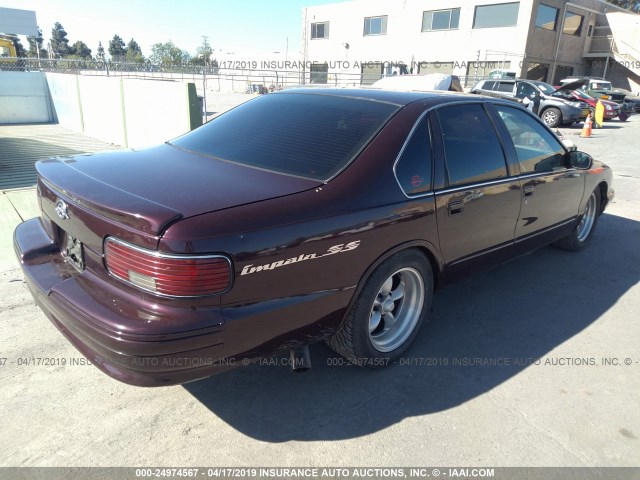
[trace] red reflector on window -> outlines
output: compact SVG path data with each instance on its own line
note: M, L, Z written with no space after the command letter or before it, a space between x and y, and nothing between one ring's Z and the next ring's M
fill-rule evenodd
M105 243L105 258L108 271L116 277L141 289L162 295L183 297L204 296L221 293L228 289L231 279L231 271L230 262L227 258L217 255L204 256L196 255L169 255L141 248L109 237Z

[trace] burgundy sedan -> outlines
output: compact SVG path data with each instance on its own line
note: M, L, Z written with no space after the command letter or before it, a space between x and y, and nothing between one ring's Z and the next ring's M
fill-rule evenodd
M620 104L611 101L599 99L605 108L604 113L604 119L607 120L613 119L621 115L621 111ZM570 91L571 98L588 103L592 111L592 115L594 115L598 100L580 89Z
M299 89L266 95L243 104L182 137L150 149L49 159L38 163L37 195L42 215L16 227L14 246L34 298L56 327L99 369L122 382L147 386L184 383L289 351L295 368L308 367L308 344L323 340L354 363L371 367L382 367L403 354L428 318L433 290L552 242L566 249L580 250L588 244L603 210L613 195L611 169L581 152L567 150L541 120L511 101L452 93L411 93L364 90Z

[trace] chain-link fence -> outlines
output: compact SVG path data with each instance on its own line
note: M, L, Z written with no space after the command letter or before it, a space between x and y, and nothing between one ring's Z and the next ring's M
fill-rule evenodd
M5 71L48 72L92 76L105 76L134 79L191 82L195 84L198 96L202 97L204 121L215 115L241 103L254 96L297 86L306 85L320 87L357 87L367 86L374 82L369 72L329 72L327 68L306 67L302 62L298 70L284 69L234 68L214 64L205 66L192 64L176 65L153 64L148 62L121 62L69 59L8 58L3 56L0 60L0 69ZM484 75L460 76L461 84L468 89ZM241 62L252 68L251 62ZM375 78L382 78L383 74L377 73Z

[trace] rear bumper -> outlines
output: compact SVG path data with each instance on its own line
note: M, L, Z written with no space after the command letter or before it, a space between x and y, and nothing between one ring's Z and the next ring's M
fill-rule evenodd
M23 270L26 282L37 303L51 321L76 348L104 373L122 382L139 386L164 386L184 383L208 377L252 362L261 358L277 355L303 344L313 343L332 334L341 323L356 286L326 290L284 298L262 300L221 308L219 296L199 303L193 300L164 299L134 289L120 282L110 282L87 267L81 274L63 258L58 247L48 235L40 219L36 218L20 224L14 232L14 248Z
M225 360L223 334L224 321L220 308L189 309L153 304L153 298L133 297L87 271L80 273L67 263L45 231L38 218L21 223L14 232L14 248L22 267L27 285L37 303L51 321L75 347L97 367L109 376L125 383L141 386L156 386L178 384L210 376L236 367L235 361ZM202 328L188 331L176 331L176 323L186 315L200 317ZM144 333L145 325L149 325L150 334ZM162 324L167 325L166 333L162 331ZM190 318L190 324L194 325L194 319Z

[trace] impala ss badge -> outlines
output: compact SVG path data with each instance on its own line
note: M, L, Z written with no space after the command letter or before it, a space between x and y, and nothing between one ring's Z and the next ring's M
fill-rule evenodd
M62 200L60 198L56 203L55 210L59 218L64 220L70 218L68 212L68 207L66 203Z
M252 264L246 265L241 272L241 276L263 271L270 271L276 268L309 260L319 259L328 256L355 250L360 244L360 240L345 244L341 244L335 245L329 248L326 253L318 255L317 253L305 254L284 260L279 260L268 264L255 266Z

